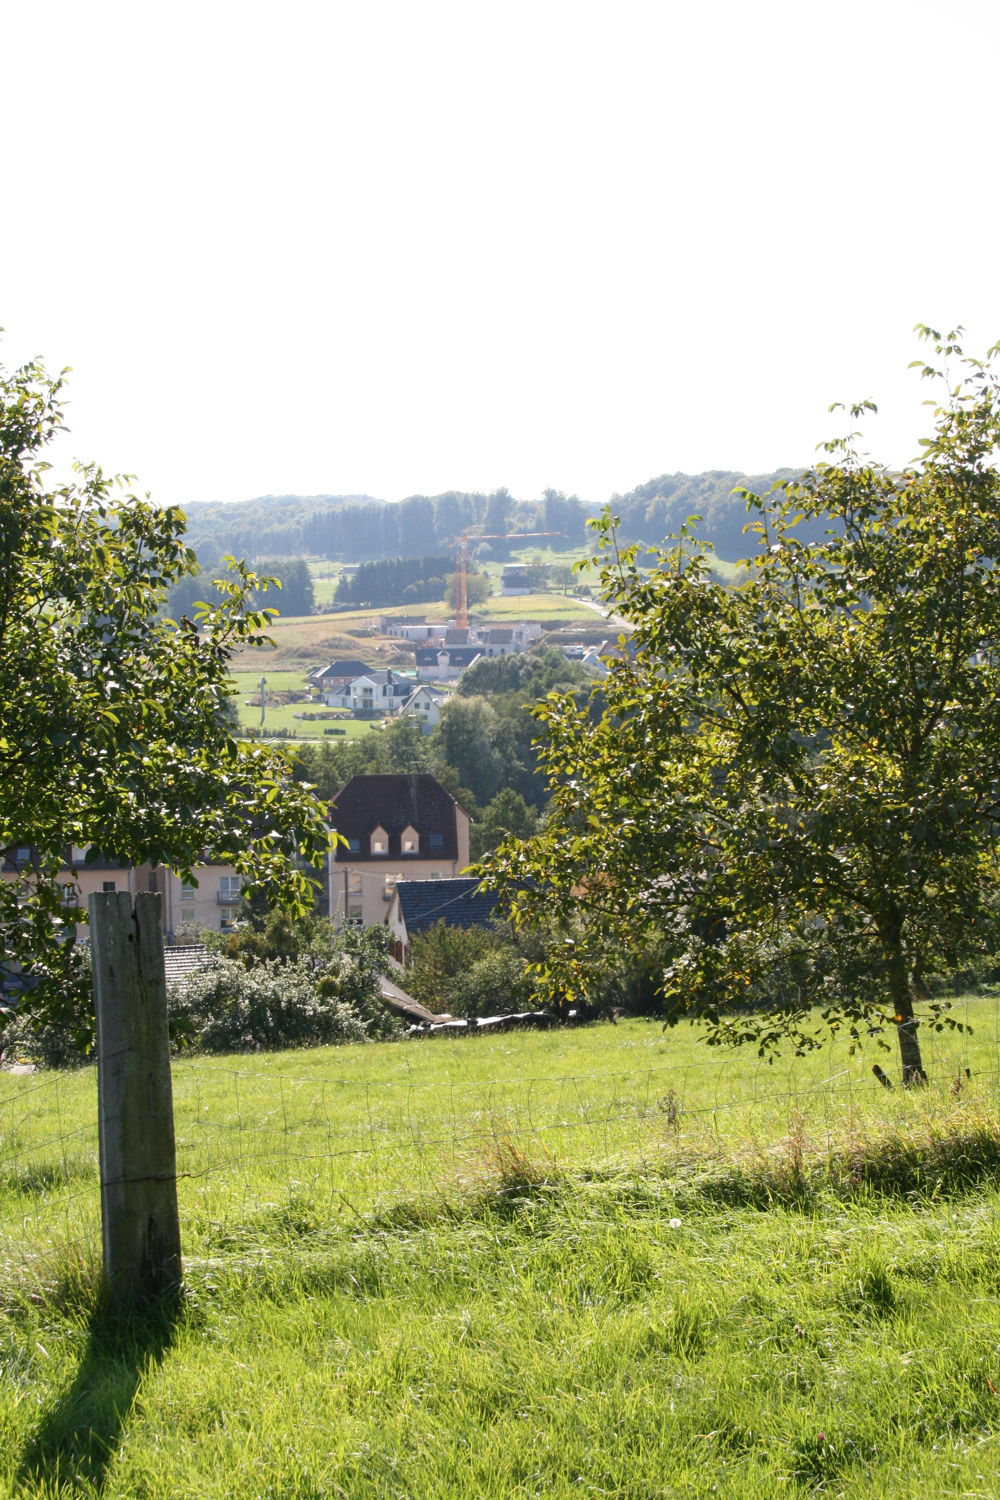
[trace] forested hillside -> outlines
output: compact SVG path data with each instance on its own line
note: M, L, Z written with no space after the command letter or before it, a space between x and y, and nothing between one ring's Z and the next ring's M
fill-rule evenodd
M468 526L479 527L491 534L514 529L560 532L567 548L578 548L586 536L586 519L602 507L549 488L539 500L519 500L503 489L490 493L450 491L434 496L415 495L396 503L363 496L270 496L226 505L194 502L186 508L190 539L204 567L213 565L227 552L254 562L267 558L314 556L359 563L398 558L419 558L443 549ZM731 494L734 487L744 483L756 490L765 490L777 479L794 473L788 469L748 477L736 471L710 471L700 474L664 474L610 500L622 518L625 539L659 543L693 512L704 516L703 534L714 543L721 558L733 561L747 553L742 529L747 519L743 505ZM492 544L493 556L505 557L502 547Z
M343 575L336 590L335 603L341 605L356 605L378 608L437 601L443 599L446 577L454 565L450 556L446 554L411 558L399 558L366 563L360 566L356 573Z

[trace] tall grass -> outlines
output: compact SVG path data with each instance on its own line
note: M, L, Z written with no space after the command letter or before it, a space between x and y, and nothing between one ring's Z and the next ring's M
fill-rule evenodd
M975 1034L936 1052L927 1091L886 1093L869 1078L872 1059L839 1051L769 1067L750 1057L706 1055L696 1038L637 1023L574 1033L361 1048L177 1065L175 1073L187 1290L180 1307L117 1324L99 1304L94 1074L0 1080L0 1216L0 1493L247 1496L995 1495L998 1487L1000 1201L995 1019L992 1001L969 1004Z

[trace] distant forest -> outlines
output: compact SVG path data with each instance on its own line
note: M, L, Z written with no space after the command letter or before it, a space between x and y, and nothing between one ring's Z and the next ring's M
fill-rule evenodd
M418 495L392 503L365 496L269 496L231 504L193 503L187 507L189 538L203 566L212 566L227 552L251 561L312 556L357 563L399 558L420 558L450 546L452 539L470 525L499 534L512 529L560 532L566 548L578 548L586 536L586 519L601 507L549 488L538 501L518 500L504 488L490 494L452 491L433 497ZM778 478L791 477L796 471L785 469L768 474L747 476L735 471L664 474L610 500L621 520L623 538L657 544L694 512L705 517L700 532L714 544L720 557L732 562L752 551L742 531L747 518L743 504L730 492L740 484L762 493ZM493 543L490 550L495 559L507 556L502 544ZM479 550L480 559L490 556L485 547Z
M335 594L335 604L380 608L439 601L444 597L446 578L454 565L449 555L431 555L420 558L400 558L363 563L355 573L342 575Z

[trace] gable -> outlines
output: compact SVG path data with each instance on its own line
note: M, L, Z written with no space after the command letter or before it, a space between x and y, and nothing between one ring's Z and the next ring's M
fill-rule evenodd
M363 856L368 855L372 833L379 828L387 835L389 856L401 855L404 832L409 829L418 837L420 857L452 861L459 858L456 802L431 774L360 775L352 777L338 793L330 809L331 825L348 840L357 840ZM352 855L341 846L336 850L335 861L349 862ZM433 834L442 840L432 851L430 841Z

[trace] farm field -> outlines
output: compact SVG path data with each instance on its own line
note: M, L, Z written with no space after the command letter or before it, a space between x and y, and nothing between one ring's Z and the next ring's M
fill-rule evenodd
M0 1079L0 1493L126 1496L788 1496L991 1496L997 1491L1000 1369L997 1015L995 999L969 998L957 1010L974 1035L924 1038L930 1086L918 1093L880 1089L869 1071L876 1058L896 1077L895 1055L834 1045L797 1061L707 1051L696 1032L637 1021L577 1030L175 1062L174 1081L187 1294L175 1317L114 1325L94 1303L100 1249L94 1070Z

